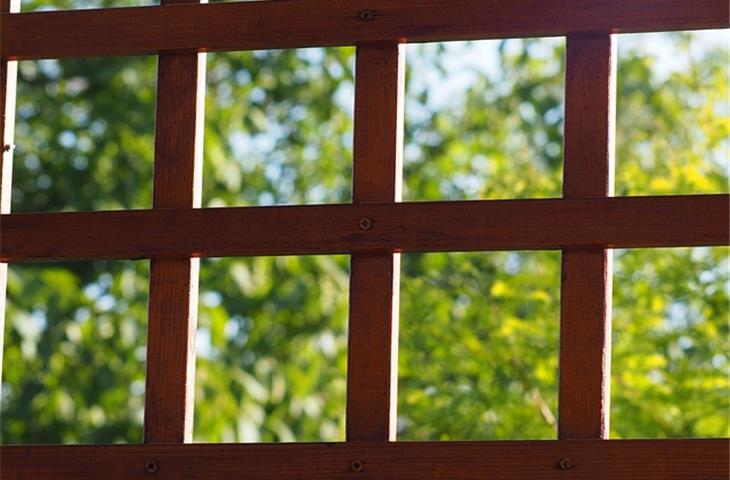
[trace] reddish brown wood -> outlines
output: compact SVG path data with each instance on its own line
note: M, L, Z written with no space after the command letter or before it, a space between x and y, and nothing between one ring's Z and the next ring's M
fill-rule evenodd
M610 409L611 294L611 252L603 249L594 250L564 250L562 256L561 295L560 362L558 416L558 437L562 439L593 438L608 438Z
M396 427L398 335L399 254L387 253L383 254L356 254L351 257L346 429L347 440L395 440ZM355 104L353 201L360 204L371 202L397 202L401 200L404 72L404 49L397 43L360 45L357 50Z
M101 212L19 213L2 216L0 261L101 258L148 258L154 256L197 256L204 257L319 254L381 252L456 251L527 249L554 249L566 247L607 247L614 248L729 245L730 241L730 194L713 195L568 199L500 200L345 205L177 209ZM365 231L359 227L362 218L372 219L372 229Z
M147 353L147 370L145 400L145 421L144 436L145 442L188 442L192 440L195 363L195 340L197 316L198 273L199 259L182 258L178 259L153 259L151 265Z
M229 480L240 479L366 479L420 480L437 479L482 480L490 479L513 480L535 479L646 480L725 480L730 466L727 453L730 443L727 439L695 440L610 440L459 442L353 442L329 444L230 444L78 446L1 446L0 451L3 479L90 479L121 480L149 478L182 480L189 479ZM558 466L565 459L571 463L566 471ZM352 464L361 461L362 471L353 471ZM157 470L150 475L144 467Z
M192 439L195 362L195 337L196 333L199 259L192 259L188 256L178 258L153 258L151 262L150 279L144 442L187 442ZM191 53L160 54L158 69L157 106L153 202L155 208L199 207L201 202L202 174L202 153L205 75L205 54ZM190 0L166 0L165 4L183 3Z
M397 202L401 201L402 168L403 104L405 69L405 49L397 43L362 44L357 50L354 132L353 197L354 203Z
M13 61L9 62L0 60L0 199L0 214L6 214L10 212L13 156L17 71L17 62ZM0 263L0 380L2 376L3 364L4 328L8 267L6 263ZM20 0L0 0L0 13L20 11ZM0 232L2 229L2 217L0 217ZM2 249L2 244L0 240L0 252Z
M562 439L589 438L607 438L609 433L610 399L611 299L612 253L604 249L575 250L565 249L562 256L560 355L559 404L558 436ZM616 49L613 35L597 34L567 37L565 134L563 192L566 198L605 197L613 193L616 65Z
M142 54L156 53L161 51L197 49L201 51L242 50L315 46L354 45L370 41L396 40L416 42L519 37L558 36L577 32L626 32L688 30L707 28L727 28L730 24L728 2L724 0L644 0L640 1L572 0L490 0L412 0L400 2L389 0L293 0L270 2L234 2L206 5L180 5L173 8L147 7L116 9L27 13L1 17L0 54L5 58L21 59ZM374 12L371 20L363 21L359 13L365 10Z
M565 107L563 196L567 198L604 197L613 195L614 159L614 144L616 91L616 49L614 36L605 34L567 36L565 85L566 93Z

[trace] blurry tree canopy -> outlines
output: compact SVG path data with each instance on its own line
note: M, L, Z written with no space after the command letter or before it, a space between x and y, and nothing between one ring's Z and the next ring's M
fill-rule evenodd
M560 252L496 252L404 255L402 267L398 437L403 440L556 438ZM344 440L348 256L207 259L202 262L194 439L198 442ZM90 262L10 265L0 425L2 443L105 443L142 441L148 261ZM564 40L531 39L449 45L433 44L408 47L404 192L405 200L554 197L561 196ZM354 47L208 54L203 206L350 202ZM727 247L620 251L615 252L611 437L685 437L730 435L729 327L730 276ZM151 204L156 68L156 57L20 62L12 211L44 211L149 208ZM664 69L653 54L634 45L619 52L616 195L726 193L730 152L729 47L700 47L691 33L661 36L678 61ZM475 69L453 59L476 52L492 55L489 68ZM80 0L54 0L56 9L90 5ZM433 86L465 83L455 95ZM23 3L24 11L50 4L34 0ZM120 6L131 2L96 1L96 6Z

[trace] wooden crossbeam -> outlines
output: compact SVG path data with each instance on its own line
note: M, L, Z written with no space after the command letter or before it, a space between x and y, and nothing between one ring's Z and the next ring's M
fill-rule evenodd
M389 252L377 254L356 254L351 257L347 387L346 434L348 440L395 440L397 392L398 312L400 256ZM389 43L360 45L357 50L356 72L353 189L353 202L358 205L373 202L397 202L401 200L402 166L403 103L405 70L404 61L405 49L395 41ZM364 232L373 228L371 219L363 218L360 227Z
M562 439L589 438L608 438L610 398L612 252L602 248L590 249L564 249L562 254L558 437ZM566 91L563 190L565 198L580 198L605 197L613 194L614 162L614 141L616 73L616 47L613 35L605 34L568 36L566 48Z
M0 215L10 213L11 202L14 136L17 74L17 62L13 61L0 60L0 195ZM7 263L0 263L0 379L2 379L3 361L4 331L8 268ZM0 0L0 14L10 12L18 12L20 8L20 0ZM0 216L0 232L3 229L2 216ZM2 243L0 239L0 251L2 251Z
M260 2L233 2L205 5L180 5L172 7L150 7L26 13L0 16L0 57L11 59L24 59L146 54L178 50L221 51L347 45L383 40L417 42L519 37L558 36L580 32L611 32L615 33L725 28L730 27L730 9L726 0L657 0L623 1L569 0L490 0L413 0L398 2L390 0L291 0Z
M35 260L104 258L111 259L187 256L205 257L400 252L461 251L595 247L620 248L730 245L730 194L712 195L562 199L471 201L342 205L139 210L135 211L41 213L16 213L2 217L0 261L7 262ZM364 218L373 224L365 231L360 225Z
M195 371L195 340L197 320L199 259L186 255L175 258L155 258L151 259L150 274L144 438L147 443L170 442L180 443L192 441ZM206 59L204 53L166 53L159 56L158 73L153 202L155 208L181 208L200 207L202 183L202 154ZM191 0L164 0L165 9Z
M321 444L237 444L70 446L0 446L0 459L3 469L3 478L31 478L35 480L66 479L91 479L120 480L148 478L181 480L190 479L283 479L319 480L339 478L397 480L450 479L470 480L498 478L504 480L530 479L653 480L726 480L729 467L730 440L724 439L695 439L691 440L585 440L465 442L356 442Z

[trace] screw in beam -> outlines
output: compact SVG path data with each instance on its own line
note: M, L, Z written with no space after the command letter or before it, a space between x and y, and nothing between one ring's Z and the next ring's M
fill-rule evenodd
M363 462L360 460L353 460L351 463L351 470L354 472L358 472L362 471L363 467Z
M157 472L159 468L159 465L157 461L153 460L147 460L145 463L144 468L147 473L152 474Z
M568 470L574 467L573 462L570 458L564 458L562 459L561 459L558 465L561 470Z
M363 10L359 13L359 17L361 21L371 21L374 17L374 12L371 10L369 10L365 9L367 10Z
M373 224L372 220L370 218L364 217L359 221L359 225L362 230L369 230L372 228Z

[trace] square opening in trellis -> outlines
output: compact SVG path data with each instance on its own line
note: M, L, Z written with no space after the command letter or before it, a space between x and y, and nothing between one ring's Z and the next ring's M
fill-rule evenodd
M730 75L728 71L728 46L730 42L730 29L716 30L618 35L617 109L616 134L616 196L637 195L700 194L727 193L730 180Z
M11 211L19 212L40 211L58 211L113 210L151 207L157 64L155 57L118 57L28 61L19 61L18 70L17 104Z
M338 203L349 202L351 198L354 78L354 47L341 48L319 48L210 53L207 59L207 83L203 189L203 205L212 207L229 206Z
M696 247L690 248L619 250L614 252L613 329L611 403L611 438L646 438L713 437L730 436L730 421L726 413L730 407L730 363L727 356L730 351L730 260L728 247Z
M5 323L0 434L3 443L93 444L138 443L142 441L144 401L149 261L94 261L14 264L9 267L8 292Z
M561 196L564 101L565 38L530 38L519 39L417 44L407 46L407 81L405 104L404 198L410 201L433 200L536 198Z
M556 435L557 409L560 275L560 254L556 252L515 251L509 252L403 254L401 275L398 410L398 439L403 440L554 439Z
M345 412L349 260L347 256L293 256L287 257L219 258L203 260L201 268L196 378L194 440L201 442L255 442L340 441L344 439L344 416Z

